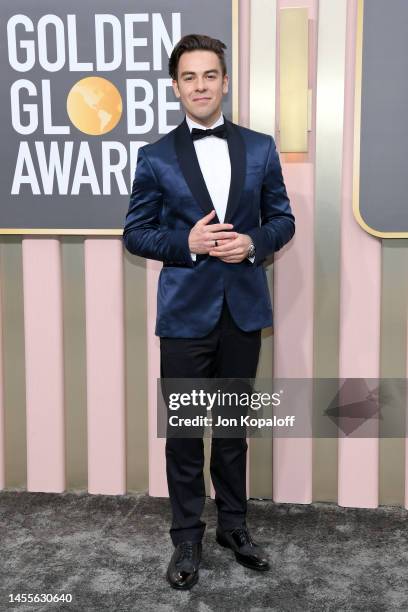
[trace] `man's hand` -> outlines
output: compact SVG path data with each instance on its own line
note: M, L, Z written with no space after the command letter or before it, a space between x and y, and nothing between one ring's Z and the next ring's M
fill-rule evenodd
M236 238L232 240L218 240L218 246L211 249L209 253L210 256L215 256L227 263L241 263L247 256L249 247L252 241L251 237L249 235L237 233Z
M212 210L210 213L200 219L193 227L190 232L188 241L190 252L198 254L208 254L210 250L215 247L215 240L217 240L217 244L227 244L235 239L239 234L236 232L232 232L233 224L220 224L222 223L208 225L215 214L215 210Z

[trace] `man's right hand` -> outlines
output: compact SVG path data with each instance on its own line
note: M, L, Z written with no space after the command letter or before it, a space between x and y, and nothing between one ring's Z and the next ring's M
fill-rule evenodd
M238 232L232 232L233 225L231 224L220 223L216 224L209 224L215 215L215 210L212 210L211 212L200 219L193 227L190 232L188 241L190 252L198 254L207 254L215 245L215 240L221 240L225 243L225 239L234 239L238 236Z

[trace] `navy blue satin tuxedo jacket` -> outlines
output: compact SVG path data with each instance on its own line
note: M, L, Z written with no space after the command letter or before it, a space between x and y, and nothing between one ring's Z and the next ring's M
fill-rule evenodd
M218 258L207 255L197 255L196 261L192 261L188 241L189 232L197 221L214 208L199 165L194 146L186 120L155 143L142 146L139 150L135 177L123 234L124 243L128 251L139 256L163 262L158 285L156 335L166 337L198 338L207 335L215 326L221 313L224 291L233 320L245 332L272 326L272 308L264 265L266 257L278 250L291 239L295 231L294 219L285 187L273 137L233 124L224 115L231 166L231 183L224 222L234 224L233 231L250 235L256 247L256 257L253 264L247 259L238 264L225 263ZM216 215L212 222L220 223Z

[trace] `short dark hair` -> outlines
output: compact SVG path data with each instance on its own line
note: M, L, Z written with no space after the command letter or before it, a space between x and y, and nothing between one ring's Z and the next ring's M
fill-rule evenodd
M220 61L222 69L222 74L224 77L227 71L225 62L224 51L227 47L222 41L210 37L210 36L198 34L190 34L182 37L176 45L173 50L170 57L168 66L169 74L173 80L177 80L177 74L179 61L182 54L186 52L197 50L207 50L216 53Z

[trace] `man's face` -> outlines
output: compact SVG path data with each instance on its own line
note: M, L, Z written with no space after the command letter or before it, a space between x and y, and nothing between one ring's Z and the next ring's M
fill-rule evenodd
M177 76L177 81L172 81L173 89L176 97L180 99L187 115L193 120L206 126L210 125L220 116L223 95L228 92L228 75L222 76L222 70L220 60L215 52L204 50L194 50L182 54L179 60Z

